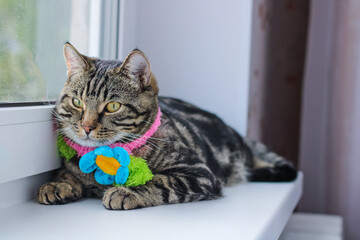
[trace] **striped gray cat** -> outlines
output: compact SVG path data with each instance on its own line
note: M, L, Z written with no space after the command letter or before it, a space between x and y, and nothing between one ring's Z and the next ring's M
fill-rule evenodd
M63 204L90 195L101 198L105 208L123 210L168 204L213 199L221 197L223 186L249 181L293 181L298 173L292 164L269 150L262 144L243 138L216 116L188 103L172 98L158 97L158 86L152 74L149 61L141 51L133 50L123 62L115 60L103 60L82 55L71 44L65 43L64 50L68 78L57 102L55 111L59 133L80 145L95 147L107 145L117 142L134 142L147 131L155 120L159 106L162 112L161 125L152 137L142 146L134 150L133 154L147 160L149 167L154 175L153 179L142 186L128 187L98 184L94 179L94 174L85 174L79 170L79 157L75 156L69 161L65 161L53 182L42 185L38 192L38 201L43 204Z

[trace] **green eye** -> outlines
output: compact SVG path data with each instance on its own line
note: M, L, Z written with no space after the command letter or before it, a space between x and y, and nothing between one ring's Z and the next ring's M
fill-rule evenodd
M120 107L120 103L116 102L111 102L106 105L106 109L107 111L112 113L118 111Z
M83 104L79 99L75 98L73 98L73 102L74 106L79 108L83 108Z

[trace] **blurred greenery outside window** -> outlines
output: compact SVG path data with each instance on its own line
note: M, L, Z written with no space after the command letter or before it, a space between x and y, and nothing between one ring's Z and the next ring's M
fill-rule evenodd
M66 80L66 67L62 52L63 45L67 40L76 46L78 50L85 54L89 54L91 42L91 18L94 11L91 11L92 0L0 0L0 103L19 102L31 102L35 101L46 102L56 100Z

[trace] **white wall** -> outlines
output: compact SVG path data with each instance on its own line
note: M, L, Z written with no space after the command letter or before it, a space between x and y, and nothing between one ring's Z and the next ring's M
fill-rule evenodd
M252 0L229 0L225 1L217 0L202 1L198 0L169 1L165 0L147 0L137 1L121 0L121 14L120 55L122 59L135 47L145 52L151 62L153 71L158 79L161 96L171 96L183 99L215 113L242 134L246 134L248 106L248 96L249 74Z

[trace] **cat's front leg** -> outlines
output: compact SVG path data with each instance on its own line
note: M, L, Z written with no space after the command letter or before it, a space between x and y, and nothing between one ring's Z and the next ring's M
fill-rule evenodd
M103 202L104 207L110 210L127 210L160 205L196 201L221 197L221 184L217 181L215 177L201 177L192 175L176 174L167 175L157 174L154 178L145 185L131 188L121 187L111 187L104 193Z
M39 203L44 204L50 205L55 204L63 204L77 200L83 196L83 192L84 190L82 185L78 179L77 179L71 174L64 169L58 173L58 174L54 182L49 182L51 183L44 184L39 188L37 196Z

